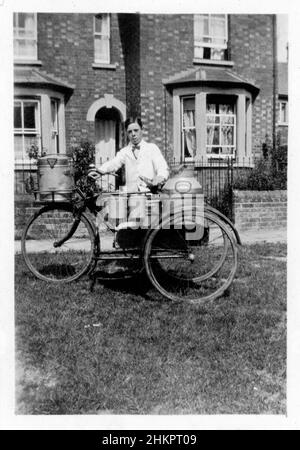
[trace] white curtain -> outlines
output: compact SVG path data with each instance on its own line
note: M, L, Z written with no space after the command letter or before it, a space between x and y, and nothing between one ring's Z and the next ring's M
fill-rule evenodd
M215 123L216 105L214 104L208 104L207 107L207 115L208 113L207 120L207 145L209 146L213 145L214 138L215 132ZM209 115L210 113L211 115L211 116Z
M189 153L184 156L190 157L194 157L196 150L196 135L195 128L193 129L185 129L185 142L188 152ZM183 114L183 118L184 128L188 128L196 126L195 125L195 116L194 118L195 113L194 110L185 110Z

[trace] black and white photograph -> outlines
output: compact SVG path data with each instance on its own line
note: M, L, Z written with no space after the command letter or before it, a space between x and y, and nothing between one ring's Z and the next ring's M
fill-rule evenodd
M1 289L4 307L1 354L5 367L0 379L8 394L9 414L1 410L10 428L52 426L69 417L66 428L79 428L91 419L93 428L167 428L299 428L299 414L295 354L299 356L299 290L297 284L297 260L299 239L287 233L299 230L294 220L300 195L297 174L297 111L299 67L296 56L300 44L292 38L296 20L289 10L257 5L246 11L236 2L188 5L140 2L140 6L101 2L54 2L41 6L37 2L1 1L0 8L5 14L5 42L0 46L10 61L2 66L1 95L6 96L8 108L2 103L1 119L7 156L1 170L3 206L1 210L2 241Z

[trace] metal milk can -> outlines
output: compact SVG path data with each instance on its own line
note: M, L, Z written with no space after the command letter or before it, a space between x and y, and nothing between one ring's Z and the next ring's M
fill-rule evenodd
M73 159L65 155L54 154L56 155L48 155L38 158L37 164L38 172L38 188L40 195L40 201L67 201L70 199L75 188L74 174Z

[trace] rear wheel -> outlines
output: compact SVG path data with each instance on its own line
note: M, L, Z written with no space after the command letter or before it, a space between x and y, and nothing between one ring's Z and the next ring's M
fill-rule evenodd
M94 240L95 235L92 224L83 213L78 218L71 204L51 204L42 208L30 218L23 232L21 245L23 257L28 268L36 277L45 281L56 282L68 282L76 280L88 270L93 260ZM71 234L65 242L61 241Z
M214 214L206 211L201 220L194 223L194 227L191 232L191 222L179 217L172 218L169 222L162 224L160 228L152 231L146 241L144 254L145 266L148 275L153 285L166 297L172 300L185 300L199 303L215 299L223 294L230 285L234 277L237 267L237 250L235 239L227 226Z

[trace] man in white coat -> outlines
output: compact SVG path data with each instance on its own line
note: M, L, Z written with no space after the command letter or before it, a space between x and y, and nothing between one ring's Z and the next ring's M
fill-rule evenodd
M126 192L144 192L149 190L149 186L159 186L165 183L169 176L169 169L164 157L159 149L155 144L146 142L143 138L143 126L140 118L129 118L125 123L129 144L120 150L112 160L106 162L96 169L95 173L108 174L116 171L125 165ZM93 168L91 168L88 175L93 176Z
M114 158L106 162L99 167L92 166L88 173L89 176L96 179L99 173L103 175L115 172L123 166L125 167L125 172L126 184L125 189L128 193L139 192L146 192L153 189L159 189L165 183L169 176L169 169L164 157L159 149L155 144L147 142L143 140L142 122L140 118L130 118L124 123L129 141L128 145L121 149ZM121 272L127 271L127 263L115 262L109 264L107 268L108 273ZM129 206L129 216L131 215Z

